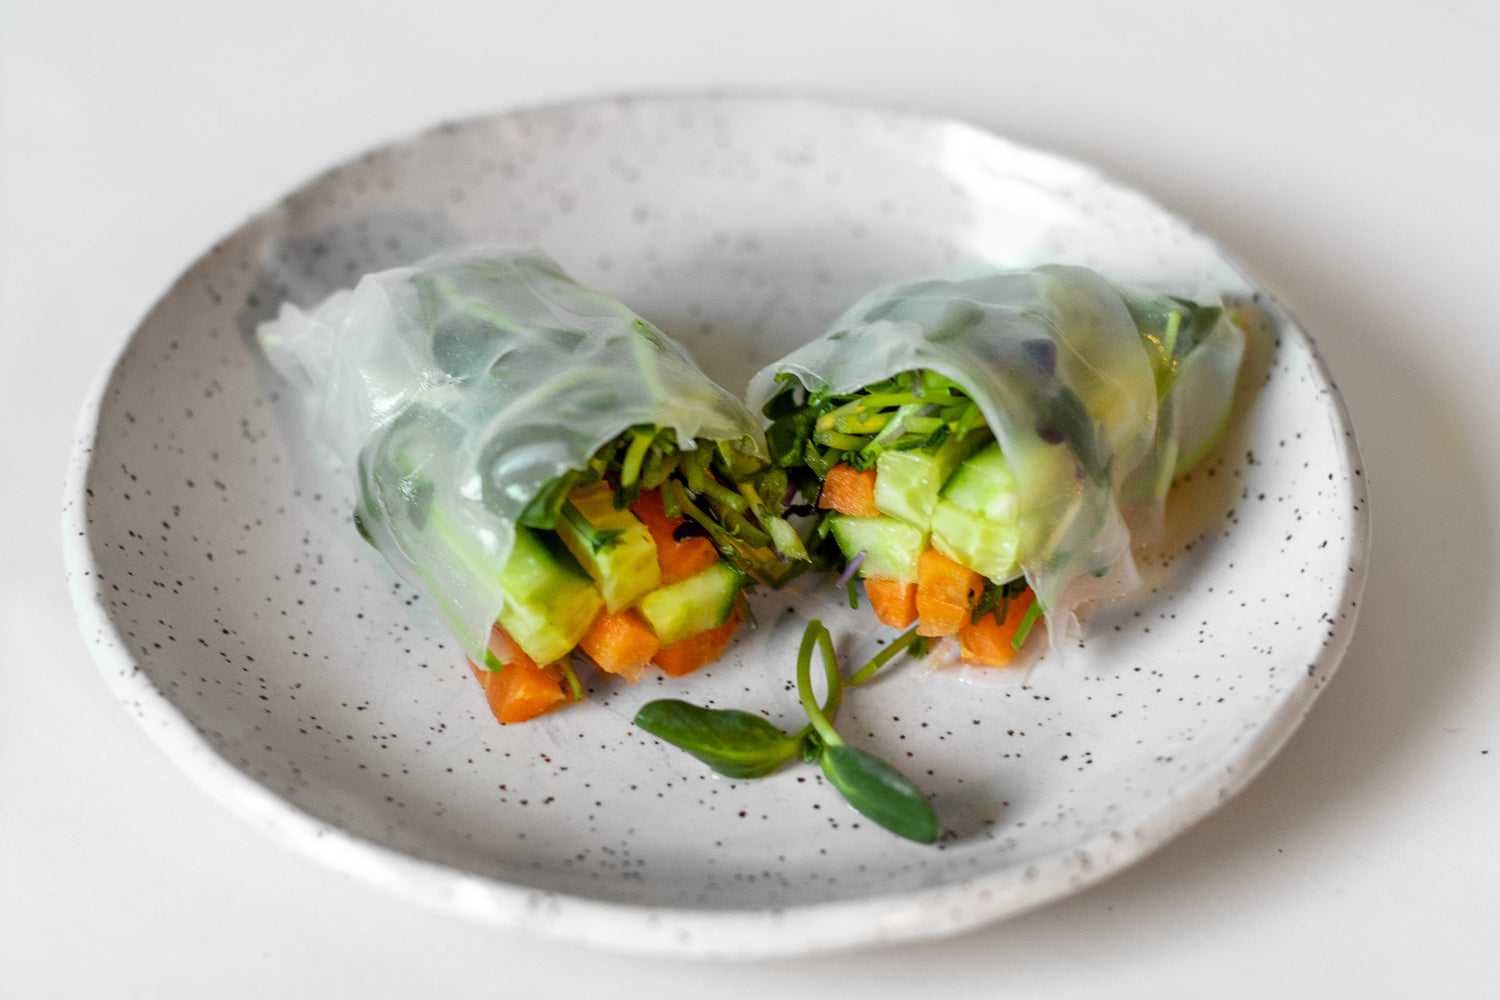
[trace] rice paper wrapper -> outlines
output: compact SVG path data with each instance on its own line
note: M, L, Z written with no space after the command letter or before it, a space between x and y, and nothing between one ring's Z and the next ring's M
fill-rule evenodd
M424 589L467 654L482 663L491 627L507 600L499 582L521 515L547 486L571 470L582 468L598 449L633 425L672 429L685 449L696 439L731 442L750 454L765 455L760 426L744 404L705 376L682 348L619 302L577 284L551 259L538 251L479 245L446 252L409 266L371 274L308 311L289 303L257 333L268 362L297 391L314 438L354 480L356 520L363 534L404 578Z
M1029 271L992 271L903 284L875 291L851 307L824 335L756 374L748 389L748 404L759 413L790 377L811 393L848 394L906 371L928 369L955 381L977 402L1020 484L1021 569L1045 609L1053 649L1080 636L1075 609L1085 601L1121 596L1140 585L1131 553L1132 540L1151 541L1160 531L1166 490L1178 468L1185 434L1195 448L1224 426L1243 349L1243 333L1225 318L1193 350L1204 355L1190 393L1162 376L1162 352L1148 349L1119 291L1099 274L1085 268L1053 265ZM1174 371L1185 359L1171 357L1167 364Z

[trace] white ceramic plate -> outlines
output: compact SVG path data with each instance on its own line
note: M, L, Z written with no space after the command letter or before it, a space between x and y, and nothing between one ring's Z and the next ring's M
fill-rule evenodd
M1210 241L1145 198L1085 167L947 120L808 100L693 98L590 102L462 122L366 154L325 174L226 238L192 266L132 335L81 420L64 515L68 569L83 628L112 687L153 738L215 796L290 846L415 899L535 933L629 951L747 956L802 953L943 935L1018 912L1096 881L1157 847L1240 789L1288 737L1334 669L1352 631L1368 538L1358 456L1343 408L1311 343L1270 296ZM904 842L852 813L811 768L796 766L761 782L730 782L633 728L641 703L671 694L796 720L794 647L809 616L829 620L850 663L876 649L866 618L851 615L840 595L807 586L758 599L760 625L721 663L685 680L594 685L588 702L524 726L496 726L462 660L428 608L355 536L341 488L308 462L248 336L287 297L306 305L367 271L477 238L540 244L584 282L613 293L686 342L710 374L739 389L755 369L812 335L869 286L978 256L1009 264L1063 260L1188 292L1214 288L1241 303L1255 333L1235 425L1215 453L1175 491L1172 538L1143 556L1149 583L1136 598L1091 612L1086 643L1061 664L1048 655L1028 675L901 668L846 699L840 729L907 772L930 796L948 835L937 847Z

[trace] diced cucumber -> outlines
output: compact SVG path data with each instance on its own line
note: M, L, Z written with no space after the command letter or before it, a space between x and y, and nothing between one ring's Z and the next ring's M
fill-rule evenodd
M721 625L729 619L744 576L728 563L722 560L697 574L654 590L641 599L638 606L642 615L655 633L664 647Z
M861 552L866 553L858 575L912 581L917 580L917 562L928 541L928 531L891 516L857 517L835 514L828 517L825 524L847 560L852 560Z
M598 586L608 610L612 614L633 604L644 595L660 586L661 580L656 545L649 531L629 509L615 509L613 491L607 483L601 482L596 485L571 491L557 523L557 534Z
M1002 524L1014 522L1018 516L1018 484L1010 465L998 444L992 443L963 462L942 489L941 498L957 507L979 516L985 520Z
M880 453L876 460L875 507L881 514L899 519L920 528L926 528L943 483L951 470L944 471L939 469L934 455L926 452L886 450Z
M933 548L997 583L1013 579L1018 573L1018 552L1021 531L1013 518L1008 524L991 521L946 499L940 499L934 512L931 536Z
M502 626L522 649L540 665L562 658L578 644L604 602L591 580L561 545L547 544L548 534L518 526L512 551L500 575L500 584L506 599L499 617Z
M916 450L884 450L876 458L875 506L880 513L898 518L922 528L927 527L941 490L963 461L992 439L987 431L982 430L966 434L962 439L951 439L937 448Z

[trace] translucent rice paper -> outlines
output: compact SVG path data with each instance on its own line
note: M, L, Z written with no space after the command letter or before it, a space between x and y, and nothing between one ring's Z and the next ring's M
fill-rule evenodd
M1144 542L1159 530L1165 493L1185 441L1196 449L1224 425L1243 348L1243 334L1225 318L1193 350L1213 357L1192 367L1202 374L1190 392L1166 391L1171 379L1158 383L1163 357L1145 344L1119 292L1097 273L1080 267L1048 266L1025 272L997 272L899 285L871 293L846 312L824 335L758 373L750 384L748 404L759 412L791 376L811 393L850 393L905 371L928 369L954 380L977 402L1014 471L1020 488L1021 569L1046 610L1049 634L1056 649L1080 635L1075 609L1082 601L1119 596L1140 584L1131 554L1132 531ZM1175 372L1187 359L1169 356L1165 369Z
M408 267L371 274L307 312L288 303L258 334L269 363L301 394L315 436L355 479L356 517L363 533L403 577L424 588L467 654L481 662L491 628L506 600L498 578L514 543L517 520L543 489L569 471L581 468L600 447L635 425L672 429L685 449L696 439L733 442L749 454L765 455L759 424L741 402L706 377L682 348L617 301L578 285L540 252L483 246L445 252Z

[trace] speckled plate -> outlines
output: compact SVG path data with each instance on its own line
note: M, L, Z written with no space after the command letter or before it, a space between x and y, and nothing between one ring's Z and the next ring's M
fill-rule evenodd
M909 113L800 100L684 97L590 102L460 122L365 154L322 175L214 246L169 289L127 342L82 417L63 514L66 552L79 617L107 680L156 742L217 798L288 845L416 900L543 935L630 951L750 957L822 951L949 934L1060 897L1120 869L1205 815L1248 781L1300 722L1350 640L1368 536L1358 456L1343 407L1312 344L1268 293L1202 234L1094 170L957 123ZM1253 341L1234 425L1215 453L1174 492L1171 537L1141 557L1149 583L1134 599L1092 610L1083 647L1044 657L1027 673L903 667L847 698L840 720L850 739L896 763L928 793L948 835L935 847L905 842L859 818L805 766L756 782L726 781L631 726L640 703L671 694L797 719L791 681L796 643L809 616L829 620L850 663L875 650L874 629L816 582L756 599L760 624L720 663L684 681L651 676L638 687L591 679L588 702L524 726L496 726L460 656L428 608L354 534L343 488L308 460L249 335L287 297L306 305L367 271L477 238L536 244L685 341L711 375L738 389L755 369L813 334L869 286L978 256L1011 264L1063 260L1187 292L1215 288L1241 304Z

